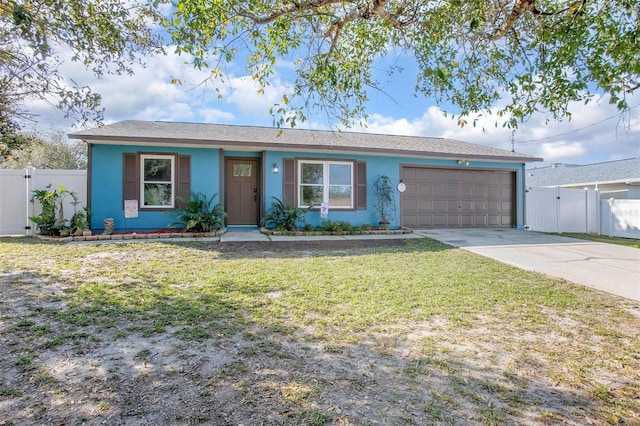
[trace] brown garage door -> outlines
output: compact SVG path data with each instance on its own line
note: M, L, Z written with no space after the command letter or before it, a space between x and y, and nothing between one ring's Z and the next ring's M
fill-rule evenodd
M406 190L401 196L402 225L411 228L447 227L510 227L514 225L515 209L515 172L480 170L433 168L403 166L401 170L402 179L406 186Z

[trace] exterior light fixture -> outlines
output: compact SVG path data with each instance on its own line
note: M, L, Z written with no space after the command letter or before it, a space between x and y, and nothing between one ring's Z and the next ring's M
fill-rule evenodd
M469 165L469 161L468 160L461 159L457 161L459 165L467 166Z
M273 173L279 173L279 168L277 164L278 163L273 163L272 170Z

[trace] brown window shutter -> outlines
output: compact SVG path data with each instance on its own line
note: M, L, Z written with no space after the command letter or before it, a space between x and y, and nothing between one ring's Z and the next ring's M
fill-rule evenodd
M190 182L190 174L191 169L190 164L190 155L179 155L177 158L177 171L176 169L177 181L176 196L185 201L182 204L179 199L176 199L176 207L182 208L190 198L191 189Z
M139 184L138 155L134 153L125 153L123 156L123 209L124 207L124 200L139 200Z
M284 158L283 161L283 199L282 201L286 204L293 206L297 206L296 193L296 180L295 159L290 158L288 159Z
M367 210L367 194L366 171L366 162L356 162L356 198L355 202L356 206L356 209L363 210Z

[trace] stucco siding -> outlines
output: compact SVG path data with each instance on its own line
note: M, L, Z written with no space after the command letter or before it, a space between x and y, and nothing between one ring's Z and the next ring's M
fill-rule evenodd
M125 219L123 204L123 153L172 153L191 156L191 192L203 192L208 195L218 194L218 202L220 198L219 149L210 149L153 147L145 146L101 145L95 144L92 149L91 176L91 228L100 232L104 227L103 222L105 218L114 218L116 230L149 230L165 228L174 220L167 211L139 211L138 217Z

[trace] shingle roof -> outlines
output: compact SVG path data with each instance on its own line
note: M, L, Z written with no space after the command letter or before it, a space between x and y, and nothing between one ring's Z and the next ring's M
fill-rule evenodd
M527 155L476 144L443 138L389 135L366 133L295 129L282 129L263 127L151 121L123 121L112 124L73 133L68 136L73 139L80 139L93 143L159 145L174 146L221 147L226 149L255 150L274 149L292 151L313 152L354 152L375 155L396 155L437 158L483 159L496 161L527 162L543 161L542 159Z
M628 159L606 162L584 165L556 164L546 167L528 169L526 178L527 186L531 187L552 186L556 186L573 184L578 185L621 181L632 181L636 182L640 181L640 158L632 158Z

